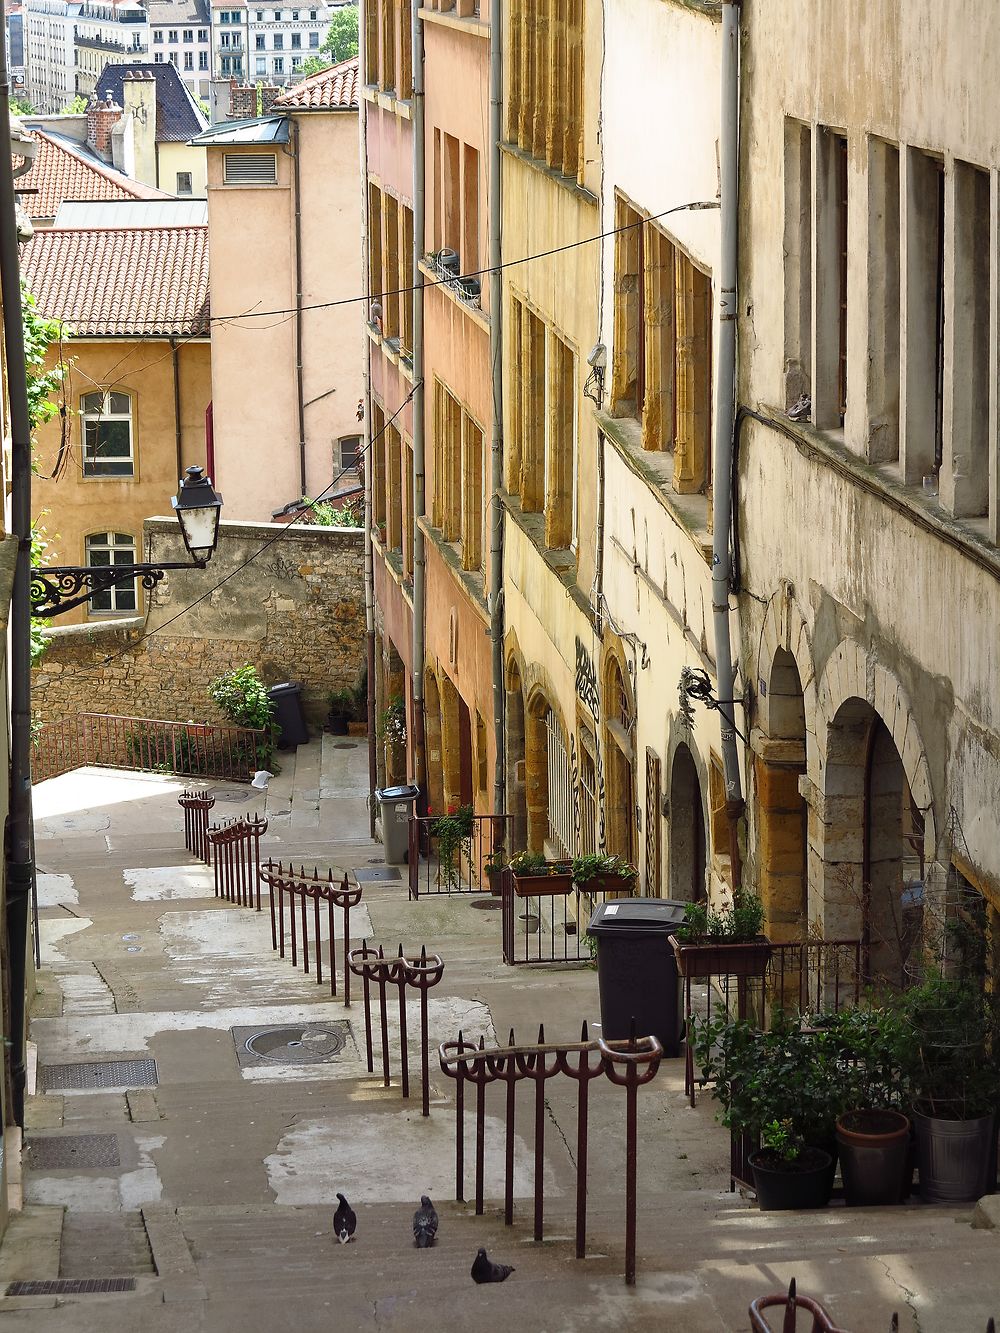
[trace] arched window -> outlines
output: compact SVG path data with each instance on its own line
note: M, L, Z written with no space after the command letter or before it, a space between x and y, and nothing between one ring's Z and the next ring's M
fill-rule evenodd
M617 657L609 655L605 679L604 705L607 758L606 821L608 851L633 861L637 852L634 769L634 716L630 695Z
M126 533L116 532L101 532L87 536L85 540L86 565L96 568L106 568L121 565L130 565L136 563L136 549L134 537ZM135 578L103 590L94 592L88 600L89 611L93 613L118 612L133 612L137 610L137 592Z
M98 477L134 476L134 450L131 396L126 393L102 390L83 395L81 401L81 417L83 441L83 476Z

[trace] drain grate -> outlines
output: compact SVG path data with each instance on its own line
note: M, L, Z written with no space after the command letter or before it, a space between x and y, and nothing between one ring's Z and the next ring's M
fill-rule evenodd
M352 872L357 882L389 881L401 879L399 869L395 867L388 867L384 865L378 868L366 869L367 868L354 869Z
M356 743L346 742L339 742L334 744L333 748L340 750L353 750L358 748Z
M118 1142L115 1135L54 1135L30 1138L27 1142L28 1165L35 1170L120 1167Z
M351 1036L350 1024L344 1020L327 1023L315 1023L277 1026L265 1028L235 1027L232 1031L241 1067L256 1067L273 1064L299 1065L330 1063L344 1050Z
M71 1278L32 1280L18 1280L8 1283L5 1292L5 1296L34 1296L118 1293L133 1292L136 1286L135 1278L116 1277L112 1278Z
M157 1065L153 1059L124 1059L99 1062L64 1064L40 1067L38 1072L40 1085L43 1091L127 1089L158 1085Z

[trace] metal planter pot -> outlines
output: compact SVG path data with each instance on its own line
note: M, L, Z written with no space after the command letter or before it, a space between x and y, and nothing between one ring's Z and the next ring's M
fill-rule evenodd
M915 1111L913 1117L916 1129L921 1200L925 1202L950 1204L977 1200L986 1193L991 1183L989 1177L991 1164L995 1159L992 1149L996 1131L996 1115L992 1114L972 1120L953 1120L927 1116Z

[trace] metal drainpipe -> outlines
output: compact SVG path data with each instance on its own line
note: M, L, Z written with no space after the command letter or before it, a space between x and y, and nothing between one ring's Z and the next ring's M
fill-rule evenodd
M10 654L11 706L11 756L5 898L10 995L7 1037L9 1041L13 1105L7 1112L18 1125L24 1124L26 1009L26 973L29 923L29 900L34 874L32 839L32 801L30 767L30 557L31 535L31 440L21 308L20 272L10 140L9 77L5 42L0 41L0 275L12 442L11 477L11 525L18 542L11 608ZM6 14L0 0L0 32L6 32Z
M502 244L501 148L503 95L502 0L490 0L490 143L489 188L490 345L492 386L490 555L489 609L492 656L492 679L495 745L496 749L493 814L506 813L506 757L503 572L504 509L501 496L503 485L502 346Z
M738 139L740 0L723 0L720 144L720 217L721 239L719 275L720 324L716 394L713 487L712 599L719 698L733 700L735 683L730 632L730 549L732 514L732 450L735 419L738 222ZM722 754L730 837L730 851L734 890L742 887L742 869L738 841L738 824L745 808L734 725L735 703L730 704L729 720L720 710Z
M173 381L175 444L177 474L179 479L184 477L182 438L181 411L181 396L179 362L179 351L176 340L172 337L170 341Z
M295 306L296 310L295 330L296 346L296 380L300 487L300 498L308 494L307 483L303 361L303 299L301 225L301 191L299 126L295 117L290 117L291 123L294 199L294 221L296 288Z
M374 840L376 829L377 751L375 681L376 674L374 572L372 535L373 513L373 472L374 454L371 427L371 342L367 332L367 315L363 334L365 347L363 361L364 461L364 582L366 629L368 755L369 765L369 817L370 835ZM362 96L359 100L362 197L362 249L366 292L371 295L371 276L370 271L367 139L367 99ZM365 25L361 23L360 71L366 70L366 58L364 32Z
M425 228L424 75L423 22L420 17L419 0L412 0L412 87L414 248L413 265L413 365L414 394L412 406L413 468L413 593L412 666L413 777L421 789L421 807L426 810L426 772L424 727L425 593L425 541L419 523L425 512L424 349L424 330L423 276L419 267L423 254Z

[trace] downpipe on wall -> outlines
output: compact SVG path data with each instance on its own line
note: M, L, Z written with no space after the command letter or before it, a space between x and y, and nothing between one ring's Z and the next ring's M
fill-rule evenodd
M412 369L414 386L412 412L413 464L412 523L413 543L412 706L413 738L412 752L413 777L420 789L420 813L426 813L427 799L424 724L424 668L426 645L425 539L420 524L425 512L424 345L424 279L420 268L425 234L424 80L423 22L420 16L420 0L412 0L412 53L413 197L414 217L413 240L413 358Z
M713 483L712 599L719 698L733 701L735 680L731 638L730 611L732 504L732 465L735 418L738 234L738 140L740 0L723 0L720 142L720 329L716 390ZM739 847L739 822L745 810L734 720L735 702L729 703L730 713L720 710L722 756L734 891L742 887L742 865Z
M369 789L368 803L370 836L374 839L376 832L377 751L375 682L376 678L375 643L374 574L372 534L373 514L373 445L371 427L371 343L367 333L367 321L362 334L364 341L363 369L364 457L364 587L366 630L367 710ZM366 292L371 296L371 275L369 269L369 216L367 178L367 100L361 97L359 118L362 191L362 246ZM361 69L365 69L364 27L362 23Z
M492 391L490 543L490 571L489 600L495 753L493 814L506 814L506 757L503 570L504 509L502 499L503 477L502 350L502 245L501 156L503 92L502 25L502 0L490 0L489 219L490 313L490 344Z

